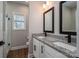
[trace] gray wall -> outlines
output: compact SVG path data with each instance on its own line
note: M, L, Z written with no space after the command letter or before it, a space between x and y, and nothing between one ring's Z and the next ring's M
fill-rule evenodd
M28 20L29 22L28 17L28 7L25 5L19 4L8 2L8 12L11 17L13 17L13 13L18 12L24 15L26 17L25 21L26 19L26 30L13 30L12 28L12 38L11 43L12 41L12 47L25 45L27 40L28 39L24 38L28 36L28 29L29 31L28 24L29 23ZM13 19L12 18L12 20L13 20Z

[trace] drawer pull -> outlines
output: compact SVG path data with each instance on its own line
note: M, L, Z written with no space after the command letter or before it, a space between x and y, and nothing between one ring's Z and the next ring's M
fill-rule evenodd
M41 53L43 53L43 46L41 46Z
M34 51L36 51L36 45L34 45Z

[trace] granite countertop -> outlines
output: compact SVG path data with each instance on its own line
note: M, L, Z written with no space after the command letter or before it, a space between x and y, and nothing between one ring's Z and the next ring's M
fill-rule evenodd
M33 34L33 38L35 38L40 41L54 49L58 51L59 52L60 52L70 58L76 58L77 57L76 54L76 50L74 51L73 52L65 48L58 46L52 43L57 42L62 42L70 45L75 47L77 46L73 43L69 44L71 43L67 43L67 41L59 38L56 36L57 37L53 36L54 37L48 36L44 38L38 38L39 36L43 36L45 35ZM50 41L51 40L53 41Z

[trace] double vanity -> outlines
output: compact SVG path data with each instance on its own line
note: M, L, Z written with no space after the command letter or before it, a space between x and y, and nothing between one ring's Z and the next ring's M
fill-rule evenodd
M74 57L73 58L77 57L76 54L76 49L77 51L76 44L77 44L76 41L77 43L76 38L76 16L75 18L76 14L76 10L77 4L76 6L77 2L67 1L62 1L61 3L60 1L59 8L60 6L59 12L60 10L59 15L59 19L60 17L59 23L58 27L59 25L59 35L55 35L54 33L56 32L53 30L57 29L55 28L54 27L56 23L54 25L54 18L55 20L54 15L55 11L54 10L55 7L53 7L43 13L43 30L44 34L33 34L33 53L34 57L41 58L66 58L70 57L70 58ZM48 35L48 33L53 33L52 35ZM73 35L75 36L75 39L72 39Z
M71 57L75 58L76 56L76 45L74 44L77 44L73 42L71 43L67 43L67 41L65 37L66 36L62 36L62 37L59 35L51 35L53 36L49 35L46 37L42 34L42 35L37 34L33 34L33 53L34 57L39 58L73 58Z

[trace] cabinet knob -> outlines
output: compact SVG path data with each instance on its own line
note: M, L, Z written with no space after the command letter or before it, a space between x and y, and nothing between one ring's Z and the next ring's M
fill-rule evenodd
M41 46L41 53L43 53L43 46Z
M34 51L36 51L36 45L34 45Z
M8 43L8 46L10 46L10 43Z

